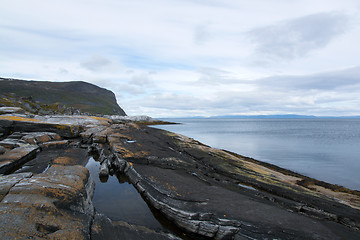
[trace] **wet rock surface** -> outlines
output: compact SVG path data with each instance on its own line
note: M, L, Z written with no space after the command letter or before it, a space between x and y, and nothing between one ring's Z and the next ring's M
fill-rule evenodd
M130 121L122 122L100 117L74 116L21 116L14 114L0 115L0 125L2 129L0 164L0 231L3 239L25 238L70 239L177 239L174 235L155 231L141 226L131 225L125 222L114 221L96 212L91 200L94 190L94 184L85 165L90 154L100 162L100 176L105 178L113 174L125 174L147 202L180 228L190 238L201 239L360 239L360 192L328 184L267 164L232 153L209 147L187 137L137 124Z
M158 240L181 239L169 233L159 233L145 227L132 225L122 221L117 221L113 222L105 216L101 214L96 214L94 220L92 227L92 239L95 240L112 239L116 240L125 239L150 240Z

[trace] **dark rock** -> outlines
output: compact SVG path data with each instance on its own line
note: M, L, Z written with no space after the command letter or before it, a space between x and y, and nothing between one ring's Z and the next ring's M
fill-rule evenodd
M100 174L102 178L114 173L124 173L151 206L155 208L186 233L192 233L195 239L209 238L220 239L360 239L360 217L357 203L360 201L360 195L357 191L346 190L336 193L339 200L326 192L317 191L305 184L306 177L228 152L212 148L187 137L131 123L110 125L109 121L103 118L75 117L35 117L33 121L17 116L0 116L4 129L14 131L27 129L32 132L39 128L49 128L55 126L66 128L67 134L53 128L50 132L58 133L55 137L47 133L41 135L20 133L11 137L14 141L33 142L40 145L44 151L16 171L32 171L34 175L9 175L2 181L0 176L0 230L6 238L14 238L20 236L31 236L35 238L124 239L175 239L172 235L157 232L122 222L112 222L104 216L97 214L94 219L94 210L91 199L94 185L87 170L81 166L87 158L87 152L94 154L94 158L101 162ZM23 163L30 153L21 153L20 146L0 156L0 168L13 157L14 165ZM60 141L59 136L70 137L81 136L81 139ZM330 185L318 185L329 191L336 188ZM19 228L11 232L14 220ZM92 144L86 149L78 148L82 145ZM61 145L64 149L51 148ZM77 134L73 134L75 125ZM36 170L35 166L43 166Z
M1 141L0 142L0 146L10 149L11 149L21 146L17 143L19 142L15 139L7 139L9 138L5 139Z
M75 137L79 136L80 129L78 125L69 125L59 124L47 123L43 123L39 120L30 119L26 118L21 118L20 120L22 121L15 121L20 119L19 118L11 116L6 117L0 118L0 125L3 126L10 128L14 131L23 132L44 132L42 131L50 132L54 132L58 134L63 137Z
M0 147L0 154L1 154L5 153L7 149L5 147L1 146Z
M25 112L22 108L16 107L0 107L0 114L10 114L17 113L21 114Z
M119 172L120 173L124 173L125 168L127 163L125 160L119 158L117 154L115 154L113 159L112 162L112 167L114 170Z
M171 240L180 239L175 236L168 233L156 232L147 228L141 226L131 225L125 222L119 221L113 222L105 216L101 214L96 214L94 220L92 227L92 231L91 240L100 240L107 239L118 240L123 239L132 240L150 240L154 239L159 240Z
M86 131L85 131L80 134L81 137L83 142L86 143L92 143L93 139L93 135L106 129L106 126L95 126L97 125L89 127Z
M3 173L7 173L12 169L35 157L36 153L36 151L40 148L37 146L25 146L17 148L16 148L6 152L5 154L1 155L0 156L0 173L5 174Z
M42 149L47 148L47 149L51 149L58 148L56 149L66 148L69 144L69 140L64 140L60 141L55 141L47 142L39 144L39 145Z
M18 183L22 180L26 178L30 178L32 175L32 173L21 173L17 174L12 174L10 175L0 176L0 203L4 197L8 194L10 190L14 185Z
M110 164L108 159L107 158L103 160L100 166L99 176L100 178L104 178L109 176L109 166Z
M6 138L11 139L18 140L24 136L24 133L16 132L13 133Z
M93 182L89 176L86 168L78 166L62 166L56 165L51 167L44 173L30 177L22 174L13 175L12 185L5 196L0 203L0 231L3 239L29 238L72 239L90 239L90 227L94 210L91 202L94 186Z
M157 209L183 229L202 236L218 239L246 239L250 238L263 239L268 238L295 239L317 239L342 238L355 239L360 236L355 223L338 224L334 218L318 219L322 211L307 209L306 216L290 211L290 206L296 206L297 202L293 200L282 200L282 196L302 196L302 201L312 203L329 201L327 197L315 197L317 193L296 186L296 179L291 176L283 175L270 169L219 150L211 148L191 139L178 135L144 127L139 128L135 126L128 129L121 127L120 133L115 131L108 136L110 147L116 152L119 159L125 159L128 163L124 171L131 182L153 207ZM240 179L245 180L244 176L248 179L242 183L257 187L262 186L267 189L282 190L280 197L269 194L267 199L258 195L258 191L251 190L237 186ZM359 219L354 215L357 210L349 208L345 205L340 206L337 202L333 202L337 207L330 209L328 206L326 216L340 212L339 208L348 211L348 216L352 219ZM353 226L354 232L344 225ZM129 139L136 142L128 144ZM326 222L332 219L334 222Z

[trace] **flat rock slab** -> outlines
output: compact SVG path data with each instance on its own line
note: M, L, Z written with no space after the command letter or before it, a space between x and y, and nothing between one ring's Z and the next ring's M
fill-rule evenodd
M1 155L0 156L0 173L4 174L5 173L6 173L12 169L35 157L36 153L36 152L39 148L38 146L30 145L27 146L19 147L6 152L5 154Z
M119 221L113 222L102 214L96 214L94 220L92 227L92 233L91 240L102 240L106 239L117 240L173 240L180 240L180 239L171 234L162 233L151 230L144 227L139 226L131 225L125 222Z
M90 230L94 209L91 202L94 186L93 182L86 168L81 166L70 166L52 165L46 172L32 176L29 174L14 174L7 176L2 179L4 188L2 192L6 192L0 203L0 231L2 239L36 239L40 238L49 239L90 239Z
M36 144L43 143L51 141L59 141L63 139L57 134L52 132L32 132L28 133L23 133L23 135L20 139L30 144Z
M225 239L235 237L241 239L253 238L258 239L270 238L289 239L360 239L358 210L335 199L298 184L299 180L307 178L275 166L264 165L257 161L204 145L192 139L177 134L132 124L126 125L112 125L113 132L108 134L109 145L118 157L128 161L128 166L125 171L130 180L134 185L147 199L149 203L182 228L200 235L217 239ZM352 198L358 198L357 193L353 193Z
M19 147L18 141L14 139L5 139L1 141L0 142L0 146L10 149L17 148L15 147Z
M0 201L5 197L13 186L18 183L25 178L28 178L32 176L32 174L30 173L20 173L18 174L14 174L2 176L0 176Z
M81 131L91 125L100 125L109 126L111 122L109 119L100 117L84 116L35 116L29 117L26 115L0 115L0 126L6 129L11 129L12 131L23 132L53 132L58 134L62 137L70 138L79 136Z
M58 123L49 123L41 121L41 120L22 117L14 116L0 116L0 125L9 128L13 129L13 131L22 132L39 132L43 131L50 132L54 132L58 134L63 137L75 137L79 136L79 132L80 130L79 126L75 125L69 125Z
M21 108L17 107L0 107L0 114L7 114L18 113L22 113L26 112Z
M69 144L70 143L69 140L60 140L62 141L57 141L45 142L38 145L43 149L55 149L53 148L57 149L66 148Z
M85 217L81 215L63 211L59 214L50 214L46 209L42 210L41 208L26 208L9 205L0 204L0 230L2 239L74 239L78 240L86 239L90 239L89 227L91 219Z
M29 161L20 167L14 172L17 173L30 172L36 174L41 173L52 165L54 164L63 165L80 165L85 166L87 162L89 157L85 149L73 148L60 148L62 149L54 148L48 148L38 153L35 158Z
M354 234L343 226L330 222L317 220L280 208L275 204L260 198L253 197L226 189L220 186L212 185L184 172L167 169L163 169L146 165L139 165L133 164L133 167L142 179L137 180L138 189L147 189L149 194L149 200L154 199L159 200L158 205L159 210L168 216L172 216L180 226L193 227L196 232L212 237L216 236L221 225L231 224L238 229L238 237L252 237L265 238L268 234L270 230L274 236L281 236L286 239L356 239L360 234Z

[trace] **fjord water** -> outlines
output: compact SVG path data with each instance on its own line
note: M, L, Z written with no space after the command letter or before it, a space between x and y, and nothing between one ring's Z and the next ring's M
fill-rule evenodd
M177 125L168 125L156 126L158 128L182 134L197 140L212 147L228 150L236 153L262 161L274 164L310 177L331 183L341 185L353 189L360 190L360 119L324 119L319 119L163 119L168 121L182 123Z

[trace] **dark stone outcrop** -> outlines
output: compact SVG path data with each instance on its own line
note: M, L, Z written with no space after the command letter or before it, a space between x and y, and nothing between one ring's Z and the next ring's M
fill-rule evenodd
M133 125L113 125L114 133L108 135L109 144L113 152L128 162L124 171L138 191L156 208L180 227L196 234L217 239L237 238L266 238L273 237L281 239L321 239L338 238L355 239L360 236L358 231L360 222L358 206L360 195L343 193L345 199L351 195L353 199L358 199L353 202L348 198L346 203L320 191L314 191L311 187L305 188L297 184L301 176L294 177L290 172L278 172L273 169L255 163L221 150L213 149L186 137L146 127L141 127Z
M13 149L8 151L0 156L0 174L8 173L11 169L15 168L20 165L26 162L35 157L37 151L39 147L37 146L33 146L29 145L31 146L24 146Z
M131 122L114 124L110 119L81 116L75 117L38 117L28 118L15 115L2 115L0 123L7 137L3 140L14 143L9 145L4 144L5 152L1 156L0 164L9 175L0 176L0 231L4 239L11 239L21 236L29 238L72 239L177 239L173 235L158 232L123 222L112 221L105 216L95 212L91 199L95 187L87 169L83 167L87 159L87 151L101 163L100 175L105 178L112 174L125 174L148 203L163 214L170 221L175 224L192 239L360 239L360 192L325 184L289 171L235 154L207 146L187 137L137 124ZM32 151L36 155L28 157ZM15 166L6 167L10 163Z
M118 240L128 239L145 240L175 240L180 239L172 234L168 234L156 232L145 227L132 225L122 221L117 221L113 222L105 216L101 214L96 214L92 226L92 240L101 240L105 239Z

